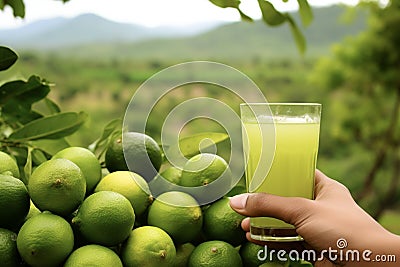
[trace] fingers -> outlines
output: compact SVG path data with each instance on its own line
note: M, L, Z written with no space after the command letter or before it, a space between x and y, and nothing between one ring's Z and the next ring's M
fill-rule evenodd
M251 217L275 217L291 224L295 225L305 216L311 211L310 206L310 200L304 198L292 197L284 197L263 193L248 193L235 196L230 199L230 205L234 210L243 215Z

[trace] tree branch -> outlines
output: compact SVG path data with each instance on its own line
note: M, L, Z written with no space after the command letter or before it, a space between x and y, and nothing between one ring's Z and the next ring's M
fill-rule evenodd
M359 201L365 197L373 191L373 183L375 179L377 172L381 168L383 164L387 154L394 142L394 135L399 118L400 108L400 86L397 91L395 103L393 107L392 115L391 116L389 125L383 137L383 143L379 151L377 152L375 160L366 176L364 180L364 184L362 190L355 197L356 201Z

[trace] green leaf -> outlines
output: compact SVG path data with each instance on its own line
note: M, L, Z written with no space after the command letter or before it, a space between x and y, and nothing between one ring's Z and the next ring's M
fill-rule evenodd
M195 155L200 153L199 146L202 140L206 139L210 139L214 144L217 144L229 138L228 134L223 133L211 132L203 132L205 133L201 133L185 137L179 140L180 151L182 152L184 156L189 157L191 157ZM210 146L204 146L201 148L205 148ZM210 145L212 145L211 142Z
M276 26L281 24L285 22L287 18L284 14L275 9L274 5L268 1L264 0L258 0L259 6L261 10L263 19L268 25L272 26Z
M19 17L24 18L25 16L25 6L23 0L4 0L4 4L7 5L8 5L13 9L13 13L14 17Z
M241 2L239 1L241 0L208 0L211 2L215 5L220 7L223 8L231 7L234 8L238 8Z
M27 156L26 161L24 167L24 175L26 183L27 184L30 178L32 171L32 152L33 148L29 147L27 149Z
M18 58L18 56L14 51L7 47L1 46L0 47L0 71L2 71L6 70L12 66L17 60Z
M54 114L62 112L61 111L60 107L53 101L50 99L46 97L44 100L45 103L48 110L49 110L50 114Z
M42 139L31 141L28 142L28 144L38 150L42 151L48 155L52 156L61 150L66 148L70 146L70 144L64 139L66 138L61 138L59 139Z
M12 98L17 98L19 102L30 105L35 102L40 100L47 96L50 91L50 87L48 82L44 80L37 76L33 75L26 81L19 80L8 82L4 84L0 87L0 95L2 96L0 99L0 106L3 105Z
M249 22L253 22L253 19L242 12L241 9L237 8L238 11L240 15L242 20L245 21Z
M60 138L65 137L73 133L80 128L81 125L85 122L87 118L87 114L83 112L78 113L72 112L67 112L41 118L33 121L25 125L21 128L17 130L9 136L9 139L15 142L22 142L31 140L46 139L56 139Z
M115 133L120 134L122 133L122 120L120 119L115 119L111 121L105 126L101 135L98 139L89 146L89 149L96 154L98 158L100 158L106 150Z
M296 43L297 47L301 54L304 54L306 50L306 42L305 38L303 34L292 17L291 16L287 14L287 19L289 23L291 31Z
M311 8L308 2L308 0L297 0L299 5L299 10L301 19L304 26L309 26L313 19L313 13Z
M37 149L33 149L32 152L32 160L34 164L39 165L43 163L48 160L45 154L41 150Z

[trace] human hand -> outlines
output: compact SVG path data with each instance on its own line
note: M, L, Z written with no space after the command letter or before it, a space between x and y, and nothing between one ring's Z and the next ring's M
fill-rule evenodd
M298 197L282 197L264 193L243 194L230 198L230 206L239 213L251 217L275 217L295 226L297 233L305 239L303 243L296 242L289 244L267 244L281 247L289 247L299 249L312 249L324 257L315 262L315 266L396 266L396 262L377 262L377 256L386 256L392 255L400 260L400 237L392 234L385 229L356 204L347 188L340 183L329 178L317 169L315 179L315 201ZM265 243L252 240L249 233L250 225L248 217L242 223L242 227L247 233L247 238L251 241L261 244ZM326 253L330 250L342 251L342 259L337 255L336 259ZM356 261L351 257L356 250L359 254L359 261ZM339 240L346 241L346 247L338 244ZM366 251L371 251L370 255L362 255Z

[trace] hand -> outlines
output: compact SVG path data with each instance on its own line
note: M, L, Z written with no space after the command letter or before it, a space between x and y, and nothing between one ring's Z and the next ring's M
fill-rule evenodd
M323 260L315 262L315 266L396 266L396 262L377 262L378 258L383 259L382 255L388 256L393 255L400 261L400 237L390 233L379 224L356 204L347 188L338 182L329 178L317 169L315 179L315 201L298 197L284 197L263 193L243 194L230 198L230 206L239 213L251 217L275 217L295 226L297 233L305 239L300 247L298 241L291 244L279 244L285 246L310 248L325 256ZM342 261L338 256L336 260L325 253L329 250L343 250ZM251 241L258 243L263 243L252 240L249 233L250 225L248 217L242 223L242 227L247 233L247 238ZM346 251L358 250L360 258L359 262L353 260L349 253L346 259ZM343 248L337 244L338 240L346 240L347 246ZM362 253L368 249L373 252L364 259Z

